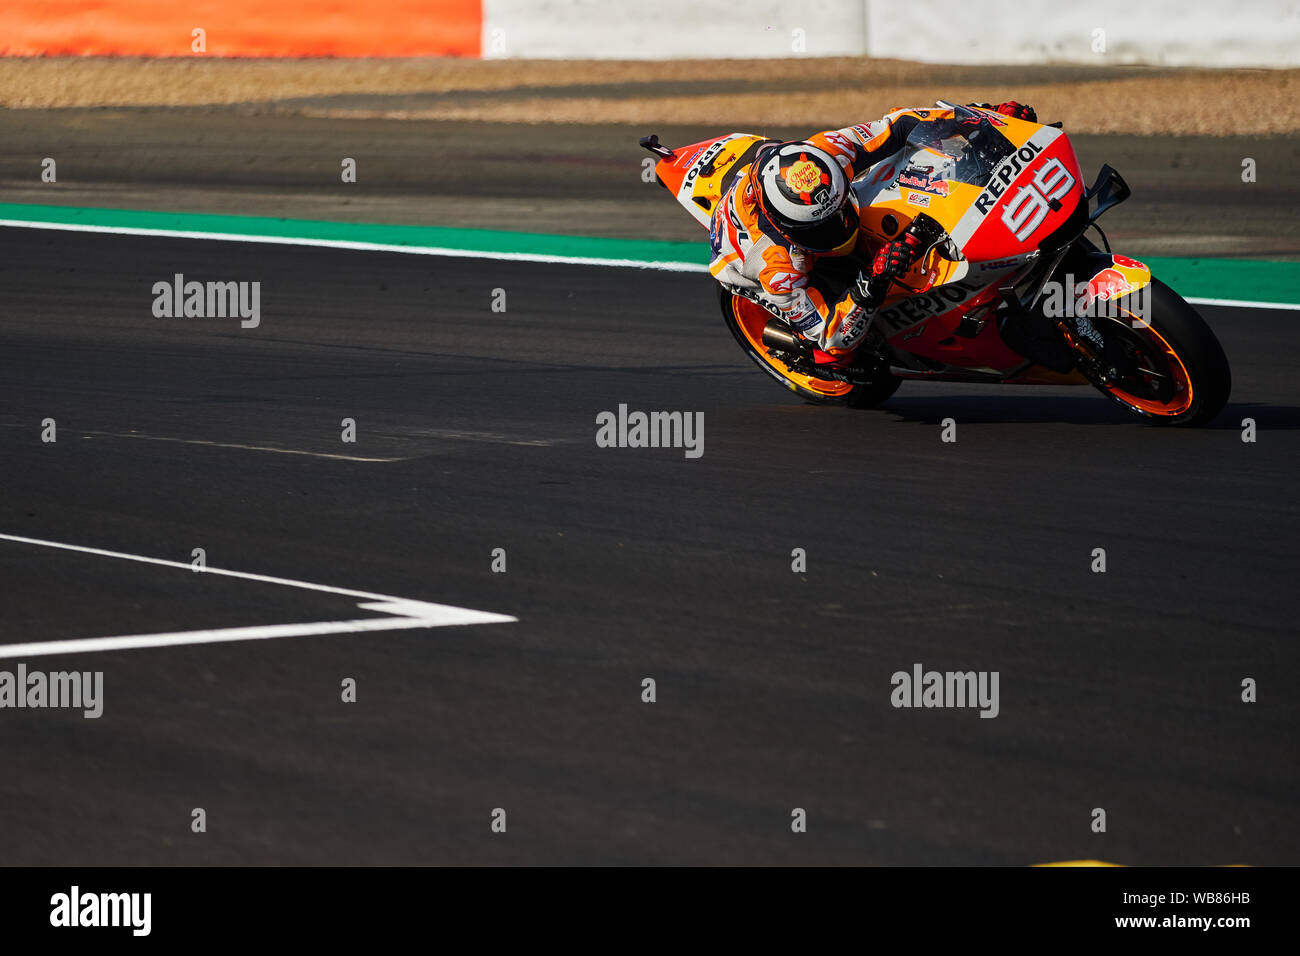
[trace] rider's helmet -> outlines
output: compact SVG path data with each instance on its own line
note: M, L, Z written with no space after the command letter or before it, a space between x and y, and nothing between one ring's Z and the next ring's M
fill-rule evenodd
M759 218L788 241L812 251L842 255L852 251L859 224L857 201L846 175L831 154L806 142L771 144L760 151L750 169L748 187L757 204Z

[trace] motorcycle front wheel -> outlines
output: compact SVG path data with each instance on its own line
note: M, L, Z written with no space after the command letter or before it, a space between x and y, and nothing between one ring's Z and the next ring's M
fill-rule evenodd
M1095 387L1117 404L1155 424L1194 426L1207 425L1225 406L1232 388L1229 364L1220 344L1205 320L1171 288L1153 277L1143 308L1132 311L1124 298L1117 300L1117 316L1092 321L1105 340L1105 362L1107 374L1103 377L1084 372Z

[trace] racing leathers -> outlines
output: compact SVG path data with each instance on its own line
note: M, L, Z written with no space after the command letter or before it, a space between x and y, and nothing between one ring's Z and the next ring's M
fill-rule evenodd
M865 275L852 279L841 269L825 268L832 261L853 253L853 260L872 262L897 274L907 267L900 241L879 248L860 231L846 246L827 252L813 251L788 241L758 215L758 195L746 170L740 170L712 216L710 236L712 254L710 272L721 283L751 297L778 313L793 330L817 347L819 361L847 358L860 344L875 304L866 291ZM849 180L902 148L913 128L923 118L913 109L899 109L875 122L817 133L806 141L832 156Z

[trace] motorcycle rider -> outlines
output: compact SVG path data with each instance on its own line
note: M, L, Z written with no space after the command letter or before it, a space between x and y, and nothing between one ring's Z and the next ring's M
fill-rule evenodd
M718 203L710 225L711 274L722 284L760 297L777 310L793 331L813 344L814 361L841 368L848 365L867 328L868 320L879 304L871 292L872 279L901 277L922 250L917 237L906 235L873 249L874 243L859 230L858 201L850 185L855 176L901 149L917 123L924 121L929 112L898 108L876 122L817 133L804 141L769 144L761 148L747 170L740 170L733 185ZM1036 122L1035 110L1011 100L996 107L998 113ZM870 260L868 269L856 269L856 262ZM989 104L970 104L990 110Z

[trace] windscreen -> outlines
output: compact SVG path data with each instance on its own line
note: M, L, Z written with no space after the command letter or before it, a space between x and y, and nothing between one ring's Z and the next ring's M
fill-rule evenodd
M1000 162L1015 151L1013 144L1005 138L986 113L958 106L953 117L918 122L907 139L907 149L911 156L909 169L932 178L985 186Z

